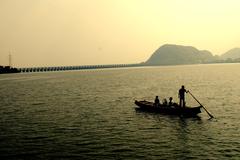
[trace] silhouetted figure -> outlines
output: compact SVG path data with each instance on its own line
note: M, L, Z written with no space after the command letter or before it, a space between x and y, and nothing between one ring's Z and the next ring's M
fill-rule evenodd
M187 94L187 92L184 87L184 86L183 84L180 90L179 88L179 92L178 96L180 100L179 104L180 106L181 107L185 107L185 91Z
M167 106L168 103L166 98L164 98L163 101L163 105Z
M155 101L155 105L156 107L160 105L160 101L158 97L159 96L156 96Z
M173 101L172 103L173 98L171 96L169 99L169 106L173 105Z

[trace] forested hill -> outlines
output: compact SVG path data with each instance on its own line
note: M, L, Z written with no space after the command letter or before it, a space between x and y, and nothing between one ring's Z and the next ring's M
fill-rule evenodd
M215 60L215 58L212 54L212 53L206 50L199 50L194 47L190 46L186 46L169 44L165 44L155 51L151 56L145 63L147 65L168 65L187 64L194 64L207 63Z
M228 59L232 59L232 60L240 58L240 48L234 48L225 53L221 55L221 59L225 60Z

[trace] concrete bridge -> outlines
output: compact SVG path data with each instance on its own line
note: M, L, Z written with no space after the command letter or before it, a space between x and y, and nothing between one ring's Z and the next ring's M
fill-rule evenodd
M44 72L55 71L59 71L76 70L91 69L95 69L112 68L116 68L131 67L135 67L142 66L144 65L137 63L139 64L119 64L103 65L93 65L77 66L66 66L50 67L36 67L24 68L20 68L18 69L22 72Z

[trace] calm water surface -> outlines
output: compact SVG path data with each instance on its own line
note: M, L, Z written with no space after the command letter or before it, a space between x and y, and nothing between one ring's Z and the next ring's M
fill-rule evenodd
M0 159L7 159L133 159L240 159L240 64L218 64L214 65L197 65L116 69L74 71L70 72L55 72L0 75ZM204 111L196 118L183 119L179 117L146 113L135 111L134 99L140 99L153 100L156 95L162 98L173 97L177 102L177 91L183 83L196 96L216 118L211 120ZM187 105L198 105L191 97L187 95Z

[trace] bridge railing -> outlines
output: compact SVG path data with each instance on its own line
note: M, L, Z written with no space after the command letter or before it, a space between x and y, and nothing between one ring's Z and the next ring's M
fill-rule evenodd
M143 66L142 64L138 63L136 64L117 64L101 65L92 65L76 66L66 66L50 67L34 67L24 68L20 68L18 69L22 72L43 72L58 71L75 70L93 69L99 69L110 68L114 68L131 67L136 67Z

